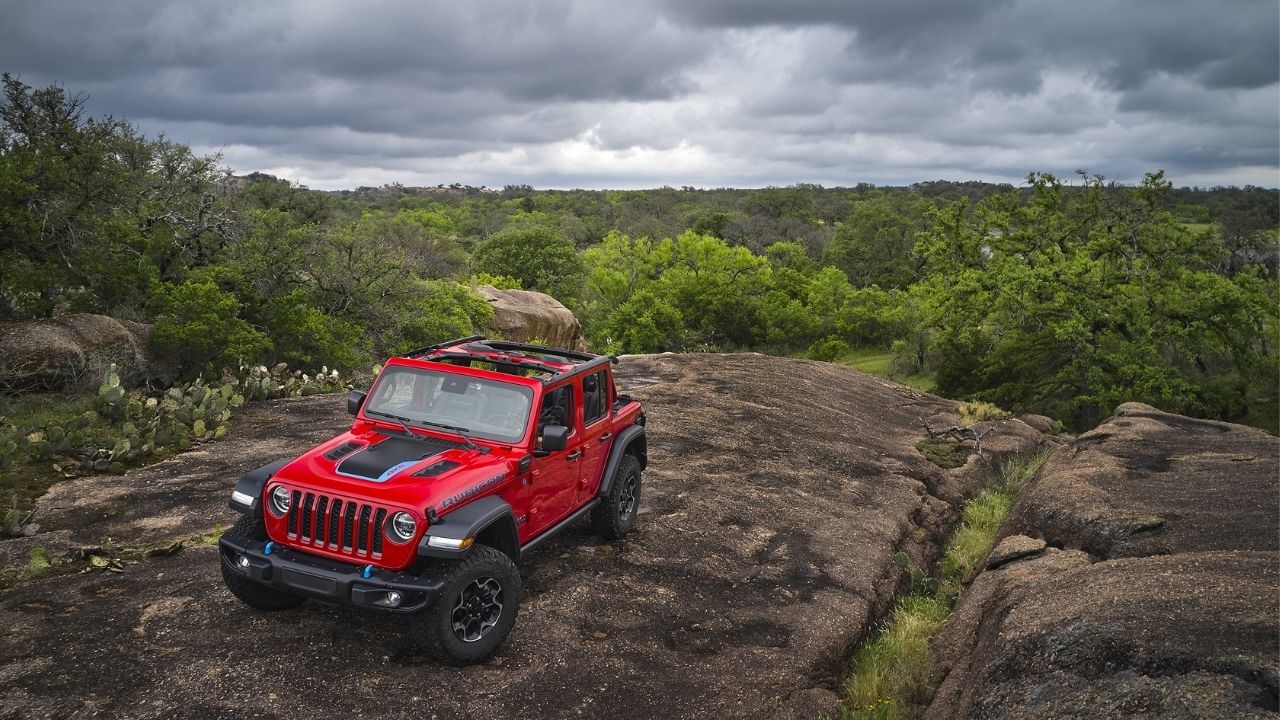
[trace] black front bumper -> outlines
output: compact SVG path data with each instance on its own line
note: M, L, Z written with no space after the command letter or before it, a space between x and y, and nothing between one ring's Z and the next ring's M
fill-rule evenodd
M366 566L326 559L273 544L268 555L266 542L247 539L228 531L219 540L220 560L226 569L267 587L345 606L395 613L415 613L427 607L442 590L444 583L437 578L424 578L407 573L387 571L371 566L366 577ZM400 593L401 601L396 607L387 603L388 592Z

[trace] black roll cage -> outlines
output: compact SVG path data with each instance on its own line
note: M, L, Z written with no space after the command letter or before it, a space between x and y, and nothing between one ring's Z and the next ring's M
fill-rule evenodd
M545 386L618 361L616 356L602 355L557 348L502 341L488 341L484 336L474 335L416 349L404 354L404 358L418 358L429 361L463 360L487 362L515 369L531 369L549 373L546 377L538 378ZM504 361L499 358L488 358L466 352L472 350L478 352L517 353L556 358L579 362L564 371L538 361L537 357L527 357L520 361ZM447 352L454 347L463 352ZM433 355L424 359L423 355Z

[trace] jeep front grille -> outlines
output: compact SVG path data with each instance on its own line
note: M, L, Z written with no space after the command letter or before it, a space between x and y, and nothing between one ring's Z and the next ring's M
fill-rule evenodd
M383 528L390 511L383 507L310 492L294 490L287 518L287 532L290 540L327 549L332 552L358 557L380 558L383 552L385 536Z

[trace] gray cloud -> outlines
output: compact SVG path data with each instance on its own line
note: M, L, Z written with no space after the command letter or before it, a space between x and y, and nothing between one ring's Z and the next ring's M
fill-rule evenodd
M1065 173L1082 167L1127 181L1161 167L1177 182L1280 184L1278 9L1272 0L1219 5L1193 1L903 0L881 2L738 0L655 0L608 4L571 0L473 2L144 2L40 2L1 0L0 67L36 86L53 82L89 94L93 111L120 115L204 151L220 151L236 171L272 171L320 188L389 182L614 186L901 182L938 178L1020 180L1030 169Z

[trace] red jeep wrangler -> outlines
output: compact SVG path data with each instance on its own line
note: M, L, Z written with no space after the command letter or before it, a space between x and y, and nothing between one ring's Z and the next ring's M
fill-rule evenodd
M611 371L614 357L498 341L475 336L423 348L389 360L367 393L351 392L346 405L355 418L351 430L292 459L285 458L248 473L235 486L229 506L245 515L219 539L221 571L228 589L240 600L261 611L288 608L310 598L371 610L410 615L411 634L424 651L450 664L476 663L494 652L513 627L522 593L515 560L587 513L596 531L609 539L624 536L635 523L647 453L644 415L638 402L616 392Z

